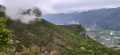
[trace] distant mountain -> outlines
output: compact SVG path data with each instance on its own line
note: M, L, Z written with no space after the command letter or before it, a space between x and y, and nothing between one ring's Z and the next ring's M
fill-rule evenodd
M111 9L106 9L92 10L81 12L79 13L77 12L65 14L61 13L62 14L45 14L43 15L44 19L45 19L55 24L65 24L63 25L71 24L71 22L76 21L76 23L82 24L84 27L88 27L94 25L96 25L104 29L111 30L120 30L120 8L109 8Z

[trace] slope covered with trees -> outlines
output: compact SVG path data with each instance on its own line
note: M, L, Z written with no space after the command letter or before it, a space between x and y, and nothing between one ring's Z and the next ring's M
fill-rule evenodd
M14 40L18 40L20 45L18 49L17 50L16 54L19 55L45 55L43 54L49 55L53 55L51 54L56 55L120 55L120 52L118 51L113 50L108 48L96 41L90 38L85 38L80 36L79 34L84 28L80 25L74 25L62 26L58 26L51 23L43 19L40 21L31 22L30 24L26 24L22 23L18 20L17 21L13 21L9 19L7 19L7 24L6 24L8 29L12 31L12 35L13 34L11 38ZM0 52L1 55L4 54L6 54L13 55L13 54L15 51L16 47L18 44L16 43L13 43L9 44L9 45L5 47L1 47Z

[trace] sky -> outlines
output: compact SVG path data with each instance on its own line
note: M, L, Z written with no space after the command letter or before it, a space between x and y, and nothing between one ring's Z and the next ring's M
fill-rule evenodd
M113 8L120 7L120 0L0 0L0 4L4 5L8 7L12 7L22 9L26 9L24 8L28 9L27 8L35 7L35 6L40 8L44 14L48 14L59 13L65 13L74 12L78 11L78 12L90 10L96 9L109 8Z

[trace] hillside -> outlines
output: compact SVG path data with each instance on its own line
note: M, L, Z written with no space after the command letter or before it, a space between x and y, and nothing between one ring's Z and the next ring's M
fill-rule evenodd
M120 53L117 51L115 51L111 49L106 48L104 45L102 45L98 42L92 39L87 37L87 38L83 36L79 36L81 35L79 33L83 32L84 28L80 25L74 25L62 26L64 25L60 26L57 26L43 19L40 21L31 22L30 24L26 24L22 23L18 20L19 21L13 21L9 19L7 19L7 24L6 24L8 29L12 31L13 35L11 38L14 40L18 40L21 44L19 44L23 46L19 47L18 51L17 52L18 55L27 55L25 54L32 55L40 55L37 53L43 53L41 54L45 53L43 54L51 53L52 51L52 53L56 52L56 51L60 53L60 55L114 55L112 54L116 55L119 55ZM1 48L4 50L0 51L0 54L7 53L5 54L10 54L12 55L15 49L16 44L11 44L9 45L4 48ZM55 54L53 55L57 55L59 54ZM86 34L85 32L84 34ZM39 47L36 47L37 46Z
M23 43L23 45L27 46L25 47L32 45L30 44L34 44L40 47L45 47L45 51L48 51L49 52L53 50L56 50L62 54L60 55L85 55L94 54L94 55L98 54L102 55L107 54L111 55L109 54L114 54L118 55L119 54L111 49L109 49L105 47L99 43L89 38L85 39L87 38L81 37L78 35L77 34L82 31L82 27L78 25L79 26L75 25L76 26L72 25L69 27L63 26L65 27L61 26L55 26L55 25L48 22L44 20L43 20L33 23L26 25L27 24L23 24L17 21L18 22L14 21L14 22L9 20L8 21L7 25L9 29L13 31L13 37L11 38L16 39ZM77 31L78 30L80 31Z
M85 27L89 27L93 25L96 25L102 28L102 29L109 30L120 30L120 21L119 23L120 17L120 8L110 8L108 9L104 9L92 10L80 12L81 13L76 12L64 14L65 13L57 14L44 14L43 17L47 20L55 24L63 24L68 25L66 24L71 24L71 22L75 21L77 23L81 24Z

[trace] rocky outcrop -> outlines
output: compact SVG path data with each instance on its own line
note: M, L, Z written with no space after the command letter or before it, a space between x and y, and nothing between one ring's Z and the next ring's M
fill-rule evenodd
M0 17L5 17L5 12L4 12L6 9L6 7L2 5L0 5Z
M81 32L79 34L80 36L85 38L89 38L89 36L88 36L85 28L83 28Z
M0 5L0 12L4 12L6 9L6 7L2 5Z
M87 34L86 30L82 25L78 24L73 24L69 26L70 29L71 27L71 31L73 28L75 30L74 34L75 33L81 37L85 38L89 38L89 36ZM67 28L68 28L68 27L67 27Z
M28 9L22 12L23 15L29 15L29 16L33 15L37 17L42 17L42 12L38 9L40 8L35 8L31 9Z

